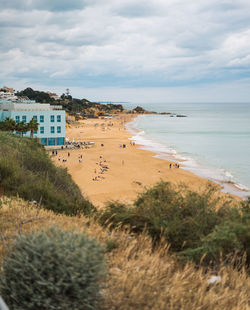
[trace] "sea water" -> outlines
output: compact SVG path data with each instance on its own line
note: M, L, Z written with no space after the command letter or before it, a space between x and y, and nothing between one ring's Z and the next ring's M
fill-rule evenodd
M222 185L225 191L243 197L250 196L250 103L202 103L154 104L141 104L142 107L148 110L159 112L169 112L173 114L169 115L143 115L136 118L128 125L128 129L134 134L133 140L144 148L155 152L157 157L181 163L182 167L200 176L216 182ZM176 117L177 114L185 115L187 117Z

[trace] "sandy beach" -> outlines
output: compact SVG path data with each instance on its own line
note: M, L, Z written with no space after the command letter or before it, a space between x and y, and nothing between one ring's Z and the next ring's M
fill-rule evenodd
M196 190L201 190L208 182L208 181L180 168L169 168L170 162L154 157L154 153L140 149L140 145L134 145L132 139L132 134L126 130L125 125L127 122L131 121L134 116L128 115L119 115L111 119L88 119L69 126L66 131L66 136L70 141L89 142L94 142L94 145L88 148L72 149L66 149L58 151L58 155L53 157L56 164L67 168L73 179L79 186L84 196L90 200L96 207L102 207L107 201L117 200L128 203L132 202L137 196L141 192L147 187L151 186L162 180L177 183L184 183Z

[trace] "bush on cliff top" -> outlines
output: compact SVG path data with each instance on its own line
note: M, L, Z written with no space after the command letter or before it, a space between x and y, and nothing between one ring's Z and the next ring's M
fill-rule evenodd
M18 136L8 133L0 132L0 181L1 191L8 195L18 195L27 200L34 200L39 201L42 197L42 203L44 207L58 213L63 213L67 215L76 215L82 212L88 214L95 210L92 204L83 197L78 187L73 181L71 177L66 170L55 166L42 146L37 140Z
M176 252L181 261L185 261L190 259L198 263L202 257L204 263L215 262L229 255L235 254L239 257L243 258L243 253L247 252L247 261L249 264L250 254L250 235L249 231L250 219L250 200L242 202L241 206L232 207L226 202L218 208L218 199L215 194L216 190L213 186L209 186L201 193L194 192L186 187L182 186L175 187L169 183L162 182L141 194L134 203L134 205L129 207L118 202L110 203L101 213L98 219L101 224L105 226L109 226L111 229L119 226L126 227L133 233L141 233L145 228L156 244L163 236L170 245L172 251Z
M32 310L36 309L45 310L56 309L89 310L98 309L101 300L100 287L100 281L104 279L105 274L104 253L102 247L93 239L89 239L86 234L65 231L55 228L51 228L46 231L39 231L18 237L18 238L10 251L4 259L0 280L0 291L4 299L10 308L14 310Z

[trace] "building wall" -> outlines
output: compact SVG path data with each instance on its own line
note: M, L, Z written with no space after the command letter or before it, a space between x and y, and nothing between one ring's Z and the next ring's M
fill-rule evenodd
M17 122L23 121L27 123L33 118L36 118L38 123L39 123L38 130L33 136L39 138L42 144L47 145L63 145L65 138L65 110L55 110L33 111L8 111L0 110L0 120L3 121L7 116L13 119ZM26 136L30 136L30 132L26 132ZM54 121L52 120L54 116Z

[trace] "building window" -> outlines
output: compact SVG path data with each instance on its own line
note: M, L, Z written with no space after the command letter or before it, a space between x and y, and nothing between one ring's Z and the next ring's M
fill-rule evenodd
M22 117L22 120L25 124L26 122L26 116L24 114Z
M20 122L20 116L16 116L15 119L17 124L18 123Z
M40 127L40 134L44 134L44 127Z
M55 145L55 138L48 138L48 145Z
M57 115L57 122L61 122L61 115Z
M37 131L33 131L33 134L37 134Z
M64 138L62 137L58 138L57 139L57 145L64 145Z
M57 126L57 133L61 133L61 126Z
M37 116L35 115L34 114L33 119L37 121Z
M50 127L50 132L53 133L55 133L55 127L53 126Z
M50 121L53 122L55 121L55 116L53 115L50 116Z
M40 115L40 123L43 123L44 121L44 115Z

